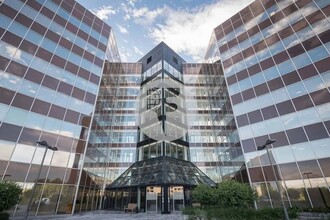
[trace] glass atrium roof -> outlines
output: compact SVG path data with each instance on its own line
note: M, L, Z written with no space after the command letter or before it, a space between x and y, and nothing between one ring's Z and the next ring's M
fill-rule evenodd
M165 156L160 156L162 157L152 158L147 160L141 161L136 162L130 167L112 183L105 188L108 190L119 188L137 187L154 185L174 185L191 186L195 186L199 184L203 184L211 186L216 186L215 182L207 176L191 162Z

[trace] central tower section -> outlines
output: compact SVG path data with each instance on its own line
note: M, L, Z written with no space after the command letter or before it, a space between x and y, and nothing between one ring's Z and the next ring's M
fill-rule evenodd
M139 119L138 123L139 127L139 141L137 145L138 149L137 156L138 161L144 160L161 156L165 156L183 160L189 160L189 144L187 138L187 131L188 133L185 105L184 86L182 72L182 65L185 61L164 43L160 43L139 61L143 67L142 72L141 94L139 97L139 106L138 111Z

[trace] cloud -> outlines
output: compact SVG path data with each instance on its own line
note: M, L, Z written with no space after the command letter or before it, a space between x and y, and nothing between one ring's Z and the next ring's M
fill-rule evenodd
M124 27L118 24L116 24L119 29L120 32L126 34L128 33L128 30Z
M168 7L158 8L154 10L149 10L148 8L144 7L139 9L135 9L132 11L132 15L134 19L134 22L141 25L149 25L153 23L156 19L157 17L162 16L166 16L166 12L168 11Z
M16 52L16 57L18 57L18 59L21 59L21 51L15 47L14 47L10 45L7 46L5 46L6 50L6 51L9 57L14 57L14 56Z
M134 9L132 13L136 23L143 25L149 24L149 27L145 27L148 31L148 37L150 38L156 43L163 41L178 53L182 53L192 57L195 61L202 62L212 32L214 28L232 16L244 7L251 3L254 0L238 0L234 1L230 0L225 0L214 3L203 5L198 8L190 9L182 9L176 10L165 6L154 10L150 10L147 8ZM155 20L161 16L161 21ZM160 22L156 24L152 24L156 21Z
M92 10L92 14L93 13L98 17L103 20L107 20L109 17L110 16L116 14L116 10L111 6L103 6L95 10Z
M130 16L132 9L130 6L124 3L121 3L121 9L125 14L123 18L125 19L123 20L130 20L131 16Z
M126 47L121 47L119 48L118 48L120 56L122 62L127 62L131 61L131 55L130 53Z
M140 55L143 56L144 54L138 47L134 46L133 48L135 53Z
M135 2L138 0L127 0L127 3L133 7L135 6Z
M129 4L122 3L121 6L121 10L125 13L124 18L124 20L128 20L133 19L135 23L144 26L148 26L152 24L155 20L157 17L165 15L164 11L165 12L167 7L159 8L152 10L146 7L136 8L136 7Z
M5 46L7 55L9 56L7 57L12 57L13 59L18 60L24 63L24 64L26 63L22 58L22 51L19 49L13 46L9 45L7 46Z

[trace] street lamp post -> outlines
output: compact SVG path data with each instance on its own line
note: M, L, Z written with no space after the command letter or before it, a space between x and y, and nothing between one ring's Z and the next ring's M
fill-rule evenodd
M37 175L35 184L34 184L32 192L30 196L26 211L25 218L25 220L29 218L28 217L32 202L33 198L34 195L37 187L37 181L39 180L43 165L47 152L48 148L49 149L53 151L57 151L58 150L57 147L50 146L46 141L37 141L36 143L41 146L45 147L46 148L40 165L39 170Z
M311 172L306 172L301 175L306 175L309 182L310 187L312 188L312 185L310 179L310 175L314 174Z
M280 195L281 202L283 207L285 218L287 220L289 220L289 218L287 210L282 196L282 192L281 187L277 178L276 172L271 159L269 150L267 146L272 144L277 141L274 139L270 140L269 138L264 145L260 146L257 147L257 151L266 149L269 161L272 168L276 184L278 191Z

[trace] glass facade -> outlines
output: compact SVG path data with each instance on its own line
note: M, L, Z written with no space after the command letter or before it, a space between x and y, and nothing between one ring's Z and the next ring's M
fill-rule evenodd
M88 196L96 194L95 188L89 186L93 183L98 181L92 179L86 170L82 170L86 151L88 152L87 144L95 104L98 93L105 57L115 57L109 55L108 48L112 49L113 39L110 35L111 28L84 8L74 1L29 1L6 0L0 2L0 175L0 179L18 182L24 189L21 201L17 206L10 210L12 216L20 216L25 215L32 190L35 189L28 215L45 215L69 213L73 212L73 206L77 203L76 209L86 210L95 208L98 199L77 198L78 188L90 187ZM48 149L39 177L38 172L41 167L42 159L46 149L35 142L39 140L44 140L50 145L59 149L55 152Z
M183 71L185 61L164 43L160 43L139 61L142 67L140 75L141 82L139 90L136 90L136 101L134 106L137 119L137 139L132 140L136 149L136 162L131 166L115 180L106 186L104 209L123 210L128 203L136 203L139 211L168 213L174 211L180 211L187 204L191 204L191 187L201 184L205 184L213 187L216 183L206 175L190 161L190 152L188 138L187 108ZM117 100L113 100L117 105L121 101ZM121 135L128 130L119 131ZM125 105L130 105L126 98Z
M330 181L329 172L330 162L329 139L330 125L330 96L329 89L330 81L329 30L330 24L329 20L330 2L318 0L297 1L281 0L258 0L253 3L217 27L214 31L219 47L220 57L226 79L240 138L251 185L258 191L258 206L279 206L281 196L283 197L288 206L297 205L303 207L329 207L330 203L329 185ZM278 140L270 147L270 162L265 151L257 151L257 146L264 145L267 139L274 139ZM283 190L284 195L279 195L275 182L275 177L272 171L271 164L275 164L275 170Z
M44 215L61 214L100 209L122 210L130 202L137 203L139 210L165 213L182 210L185 205L191 203L191 188L200 183L212 186L226 179L235 179L242 182L249 182L258 193L257 207L280 207L280 196L284 198L287 206L314 207L330 207L330 137L330 20L330 2L323 0L257 0L214 29L203 63L187 63L163 42L158 45L137 62L122 64L111 27L73 0L26 1L6 0L0 2L0 179L17 181L24 188L21 202L9 211L13 217L25 215L30 197L33 193L29 215ZM265 150L259 152L256 147L264 144L268 138L278 140L270 146L270 160ZM59 149L55 152L36 144L39 139ZM275 175L280 182L283 194L279 195ZM43 154L46 159L42 165Z
M138 109L139 113L139 131L138 154L138 160L143 160L155 157L164 156L172 157L183 160L188 160L188 144L186 135L187 131L187 125L185 109L185 100L184 87L182 73L182 64L184 60L165 44L163 42L157 46L140 60L143 65L143 69L141 87L141 92Z
M80 195L82 197L89 193L91 186L97 194L95 198L98 202L99 207L103 207L104 201L104 188L116 179L131 165L136 161L137 125L137 118L136 105L138 104L137 99L140 89L140 85L141 71L142 67L141 63L122 63L114 61L112 62L106 62L104 68L104 73L102 77L100 88L95 110L94 118L90 135L83 170L95 181L88 183L92 185L89 187L81 181L80 184L86 188L81 188ZM80 209L76 205L76 210L86 210L85 206ZM98 207L94 207L96 210Z
M230 102L224 77L220 63L206 63L204 64L185 64L183 68L187 109L188 132L190 156L191 161L216 182L220 182L225 179L235 179L239 181L243 181L248 182L244 165L244 159L239 140L234 117Z

